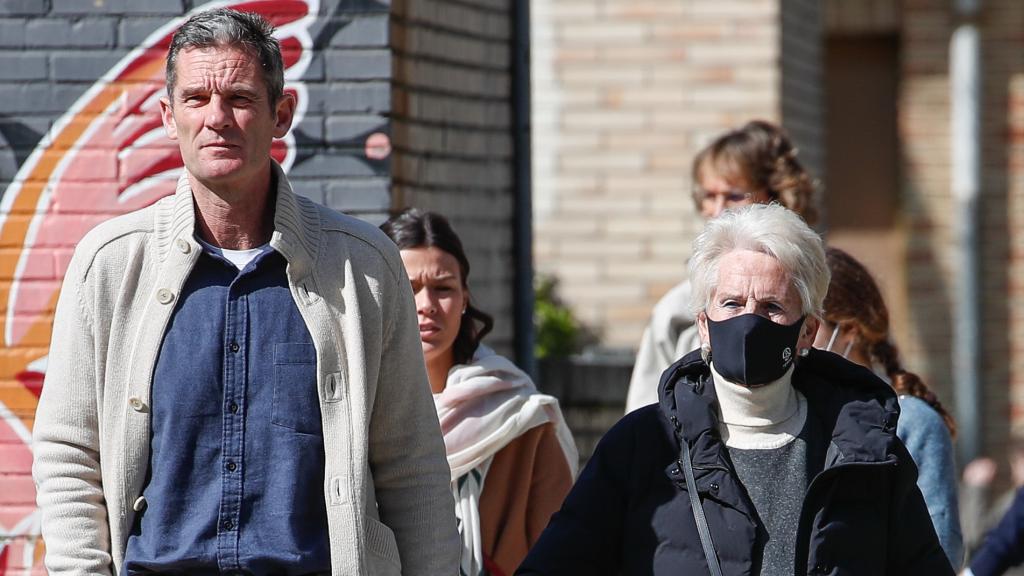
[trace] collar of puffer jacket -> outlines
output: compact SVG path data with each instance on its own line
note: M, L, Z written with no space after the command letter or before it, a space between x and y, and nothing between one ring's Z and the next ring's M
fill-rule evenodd
M793 375L793 384L808 400L808 418L818 418L822 429L830 434L825 468L848 463L878 463L895 461L896 425L899 414L898 400L892 389L872 372L833 353L812 349L808 356L800 358ZM728 468L725 447L718 432L717 399L709 369L696 350L680 359L663 373L659 387L660 411L675 429L676 436L689 444L695 468Z

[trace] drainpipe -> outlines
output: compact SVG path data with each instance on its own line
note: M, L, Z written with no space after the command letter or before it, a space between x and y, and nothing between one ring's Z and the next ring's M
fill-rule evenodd
M534 350L533 310L534 306L533 289L531 162L530 41L530 2L526 0L513 0L512 5L513 15L512 78L513 149L514 157L514 228L513 232L514 290L513 294L515 354L517 365L536 378Z
M954 315L953 361L959 459L962 465L980 455L982 440L981 422L980 357L980 274L978 230L981 183L981 103L982 89L980 41L977 19L981 0L953 0L957 24L952 36L950 51L952 192L954 202L955 266Z

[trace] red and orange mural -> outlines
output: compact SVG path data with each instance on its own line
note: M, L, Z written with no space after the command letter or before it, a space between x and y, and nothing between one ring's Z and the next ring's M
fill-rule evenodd
M0 200L0 316L3 320L0 354L0 574L45 573L41 565L42 550L31 475L31 433L35 408L42 387L56 298L74 247L84 234L102 220L145 206L172 192L183 164L175 144L166 138L159 114L159 98L164 95L164 62L171 35L190 13L167 22L107 72L58 119L21 166ZM307 100L302 79L313 53L310 26L319 13L318 0L250 0L204 4L199 11L222 6L261 13L276 26L286 66L286 89L296 95L299 103L296 124L302 120ZM292 134L274 144L273 155L288 171L295 159L296 147Z

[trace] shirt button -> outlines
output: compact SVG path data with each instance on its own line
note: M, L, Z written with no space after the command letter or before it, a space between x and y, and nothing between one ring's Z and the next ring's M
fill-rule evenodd
M232 413L237 413L239 409L239 407L236 403L232 402L229 406L229 411Z
M238 352L240 348L239 344L236 342L232 342L229 346L230 351L234 353Z
M232 530L234 526L233 522L230 520L224 520L222 523L222 528L225 530Z
M165 305L171 303L174 299L174 295L169 289L162 288L157 291L156 297L158 302Z
M228 462L226 466L226 467L229 472L233 472L236 470L237 466L235 462Z
M133 510L137 512L141 512L146 508L147 504L145 497L141 496L136 499L133 505Z
M139 412L144 411L145 405L140 398L136 396L131 396L128 401L131 408Z
M190 252L191 248L190 244L185 240L179 237L176 241L176 246L182 253L187 254Z

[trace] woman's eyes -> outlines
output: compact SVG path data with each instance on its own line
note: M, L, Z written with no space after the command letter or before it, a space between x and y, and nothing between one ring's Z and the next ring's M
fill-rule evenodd
M426 288L440 294L448 294L454 291L454 287L443 285L436 285L424 284L417 282L412 282L411 284L414 295L424 288Z
M761 303L761 309L770 314L785 314L786 311L782 305L774 302ZM741 309L745 306L740 301L732 300L725 300L719 305L723 308L732 310Z

